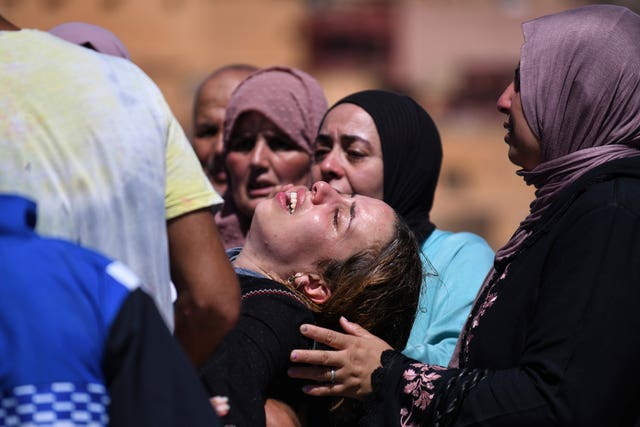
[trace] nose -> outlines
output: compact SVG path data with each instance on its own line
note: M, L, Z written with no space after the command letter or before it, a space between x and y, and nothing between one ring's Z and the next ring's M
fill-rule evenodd
M515 93L515 87L512 81L505 89L498 99L497 103L497 107L498 111L504 114L510 114L510 110L511 106L512 98Z
M330 182L333 180L338 180L344 176L344 169L341 163L340 156L337 154L335 149L332 149L322 160L318 165L320 169L322 179L325 181Z
M341 194L325 181L318 181L311 186L312 203L316 205L325 203L330 202L334 200L338 200L341 198Z
M222 157L224 153L224 149L223 136L221 130L213 139L213 152L215 156Z
M203 167L206 167L210 162L213 157L214 152L213 147L208 141L194 139L194 143L193 146L197 156L199 160Z
M252 165L260 167L267 167L268 163L268 158L270 153L270 149L266 141L262 136L258 136L254 146L251 151L250 156L250 161Z

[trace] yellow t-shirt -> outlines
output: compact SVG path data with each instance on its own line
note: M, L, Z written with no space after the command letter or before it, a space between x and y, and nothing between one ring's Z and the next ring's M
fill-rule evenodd
M35 30L0 31L0 192L22 194L38 203L38 222L36 230L43 235L64 238L99 251L128 265L143 280L143 288L152 295L169 326L173 324L166 221L186 213L223 202L203 173L194 152L157 86L134 63L68 43L47 33Z

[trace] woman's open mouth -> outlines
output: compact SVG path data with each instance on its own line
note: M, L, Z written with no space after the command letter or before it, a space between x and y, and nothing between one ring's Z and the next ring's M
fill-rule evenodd
M286 201L287 200L286 204L290 214L292 215L294 213L297 206L297 192L291 192L289 193L285 193L287 197Z

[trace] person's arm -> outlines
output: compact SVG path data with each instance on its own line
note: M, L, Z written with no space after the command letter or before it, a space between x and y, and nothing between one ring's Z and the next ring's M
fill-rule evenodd
M195 365L199 366L215 348L237 320L239 309L239 287L236 276L226 255L218 233L211 207L222 202L204 173L192 147L165 101L161 98L165 104L168 123L167 130L165 206L172 280L177 290L177 300L175 306L175 335Z
M185 214L170 220L167 224L172 276L178 295L175 307L175 336L185 349L191 360L197 366L201 365L238 320L240 295L237 277L226 255L218 234L211 209L205 208Z
M291 367L288 372L291 377L318 382L304 386L303 391L312 396L341 396L364 400L369 410L360 424L370 426L409 425L433 425L435 406L449 406L456 392L470 390L487 374L483 371L461 371L421 363L411 359L394 350L385 342L356 324L341 318L340 323L347 334L311 325L301 325L301 334L337 350L294 350L290 356L290 360L297 363L311 365ZM327 374L332 368L336 371L334 384L327 382ZM436 396L438 392L444 395L439 400Z
M287 404L281 401L274 399L267 399L265 405L266 423L266 427L301 427L300 421L294 410Z
M291 406L279 400L268 398L264 406L264 409L266 421L266 427L302 427L298 416ZM215 396L210 398L210 402L219 417L224 417L228 415L230 409L228 396Z

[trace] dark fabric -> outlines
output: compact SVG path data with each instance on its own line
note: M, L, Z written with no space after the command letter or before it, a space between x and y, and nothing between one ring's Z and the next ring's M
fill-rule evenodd
M361 106L373 119L380 138L383 157L384 172L383 185L383 200L398 212L410 226L420 244L427 239L435 227L429 218L442 161L442 149L440 137L435 124L429 115L418 103L408 96L381 90L368 90L352 94L338 101L332 108L343 103L349 103Z
M475 305L471 315L476 327L466 328L462 334L461 370L441 370L398 356L385 373L385 384L376 391L384 403L377 407L399 420L402 408L411 415L404 420L434 426L434 411L454 407L456 412L447 425L536 426L640 426L640 334L640 317L636 315L640 290L640 158L614 160L589 172L564 191L536 225L532 234L508 263L498 264L495 278ZM469 386L482 369L489 369L486 377ZM422 409L416 404L418 397L430 396ZM423 382L412 389L416 376Z
M194 369L164 323L152 299L139 289L132 292L124 302L111 328L105 350L104 362L105 380L111 399L109 410L110 426L146 426L222 426L209 403L208 397Z
M222 421L240 427L265 426L264 404L267 397L279 399L297 410L304 396L301 391L303 383L288 377L286 371L290 365L289 356L292 349L311 348L312 342L300 334L299 327L302 323L314 323L313 314L292 292L282 285L272 280L238 274L242 295L240 319L202 368L200 372L201 378L211 396L225 396L229 398L230 412Z
M367 414L365 405L361 402L351 399L320 397L315 397L306 401L303 408L301 417L301 422L304 427L354 427L360 425L367 426L367 424L361 424L363 419Z

